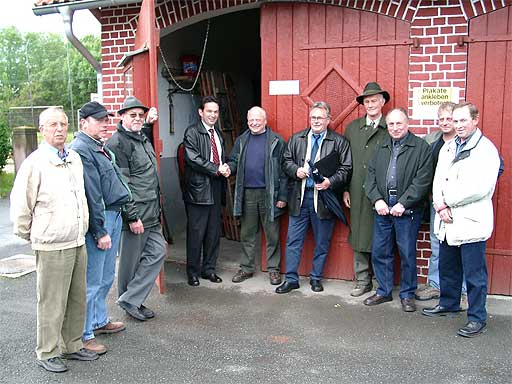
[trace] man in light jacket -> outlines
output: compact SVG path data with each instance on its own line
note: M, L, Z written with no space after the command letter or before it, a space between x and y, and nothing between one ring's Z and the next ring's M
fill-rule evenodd
M473 337L482 333L486 326L486 300L488 279L485 252L486 240L491 237L494 222L492 199L500 166L499 154L492 142L484 136L478 127L479 113L475 105L466 102L455 106L453 110L453 122L456 132L455 139L445 144L440 151L433 184L433 201L436 212L435 233L440 242L439 274L440 278L440 300L438 305L432 308L425 308L422 313L428 316L444 316L459 312L463 275L465 275L468 299L467 324L458 330L457 334L464 337Z
M78 360L95 360L99 356L95 353L84 349L81 338L85 319L86 291L86 268L87 258L85 245L85 234L88 228L88 211L83 179L83 169L79 154L64 146L67 136L68 118L62 109L53 107L43 111L39 118L39 128L44 140L37 150L30 154L21 165L15 180L11 195L11 207L10 216L13 223L14 234L30 242L36 255L37 289L37 341L36 352L38 365L51 372L63 372L68 369L61 357Z

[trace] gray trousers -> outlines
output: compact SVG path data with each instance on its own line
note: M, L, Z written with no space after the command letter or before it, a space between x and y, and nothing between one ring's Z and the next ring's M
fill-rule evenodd
M259 233L260 223L264 230L266 242L267 270L271 272L279 272L280 254L280 245L279 241L280 235L280 231L279 218L275 218L273 222L270 222L267 213L268 210L265 203L265 189L244 189L243 212L241 218L241 239L242 249L240 267L244 272L251 273L255 272L255 250L258 233Z
M161 225L144 229L144 233L137 235L133 234L129 229L122 231L120 246L120 255L118 271L118 287L119 301L123 301L138 307L146 300L152 289L166 256L166 247L162 232Z
M86 247L83 245L79 247L54 251L35 251L36 257L37 285L37 339L36 354L39 361L59 356L61 352L66 353L74 353L83 347L81 338L85 321L86 305L86 270L87 260Z
M364 252L354 251L354 270L356 283L357 285L366 286L371 284L372 280L370 272L370 264L371 252Z

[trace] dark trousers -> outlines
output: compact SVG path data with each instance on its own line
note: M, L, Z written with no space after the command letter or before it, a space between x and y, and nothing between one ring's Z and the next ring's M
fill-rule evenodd
M187 239L186 243L187 251L187 276L199 276L199 274L208 274L215 273L216 265L219 252L219 247L221 228L221 204L222 182L219 178L212 178L212 186L214 198L214 205L203 205L187 203L186 209L187 213ZM203 257L202 268L201 265L201 252Z
M469 321L477 321L482 322L486 321L487 314L486 309L486 301L488 277L485 254L486 243L484 241L453 246L448 245L445 240L440 243L439 262L440 290L441 292L440 305L450 310L456 310L460 308L461 291L464 275L466 281L468 304L467 316Z
M393 268L394 264L394 256L395 240L398 247L400 258L400 298L413 298L417 287L416 254L416 245L422 214L421 212L414 212L414 213L397 217L389 215L382 216L375 213L373 242L372 247L372 260L373 270L379 286L376 293L383 296L389 296L392 294L394 274Z

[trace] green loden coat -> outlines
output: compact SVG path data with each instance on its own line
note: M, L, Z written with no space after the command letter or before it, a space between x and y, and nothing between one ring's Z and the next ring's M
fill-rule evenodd
M351 148L353 168L352 175L348 190L350 194L351 205L350 212L350 232L348 240L354 251L363 252L371 252L372 248L373 228L374 215L373 206L367 197L363 186L367 171L368 165L375 151L375 148L388 137L387 128L384 115L381 118L378 127L371 132L369 126L366 132L366 115L358 119L352 121L346 128L344 135L348 140Z

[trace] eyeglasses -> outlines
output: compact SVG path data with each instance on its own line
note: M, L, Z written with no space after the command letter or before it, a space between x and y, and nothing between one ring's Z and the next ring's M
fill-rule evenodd
M329 117L314 116L310 116L310 120L313 121L321 121L329 119L327 118Z
M145 115L145 113L138 113L132 112L134 113L129 113L128 115L131 119L140 118L138 119L143 119Z
M44 124L45 125L49 127L54 129L58 127L59 126L63 128L66 128L70 125L66 122L61 122L51 121Z

